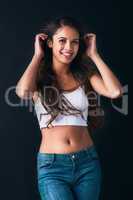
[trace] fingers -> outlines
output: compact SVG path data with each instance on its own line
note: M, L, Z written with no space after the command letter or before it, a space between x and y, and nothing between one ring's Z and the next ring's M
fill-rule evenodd
M36 39L40 39L41 38L43 40L47 39L48 35L47 35L43 33L40 33L36 35L35 38Z
M92 37L96 38L96 34L92 33L87 33L86 35L85 33L84 39L88 39L88 38Z

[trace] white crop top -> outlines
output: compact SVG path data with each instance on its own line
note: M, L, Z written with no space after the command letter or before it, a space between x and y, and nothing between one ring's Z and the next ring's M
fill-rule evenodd
M81 115L82 114L70 115L64 115L60 113L59 113L55 119L51 122L52 126L65 125L69 125L84 126L88 126L87 122L88 112L88 101L87 96L85 93L83 88L81 88L85 86L83 85L78 87L78 88L70 92L71 91L66 91L62 93L70 102L74 107L82 111L83 119ZM48 122L51 117L51 114L43 115L43 113L47 113L46 109L43 106L39 97L38 97L35 103L34 102L35 113L36 113L40 128L41 129L45 127L47 127Z

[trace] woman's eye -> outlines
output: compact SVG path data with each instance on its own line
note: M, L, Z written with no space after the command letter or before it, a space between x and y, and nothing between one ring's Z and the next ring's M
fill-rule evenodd
M63 40L59 40L60 43L66 43L66 40L62 39ZM79 41L72 41L72 44L79 44Z
M79 41L73 41L74 44L79 44Z
M59 42L64 43L66 41L64 40L59 40Z

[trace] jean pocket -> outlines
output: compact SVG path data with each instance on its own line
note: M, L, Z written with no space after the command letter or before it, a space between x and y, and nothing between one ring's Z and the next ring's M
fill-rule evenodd
M39 153L37 160L38 169L40 170L44 168L51 168L54 162L54 155L46 156L42 154L41 156Z

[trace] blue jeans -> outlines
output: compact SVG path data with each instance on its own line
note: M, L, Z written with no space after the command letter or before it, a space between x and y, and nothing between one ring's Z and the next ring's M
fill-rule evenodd
M38 186L39 192L42 200L98 200L99 198L101 188L102 178L101 167L98 154L94 145L76 152L62 154L52 153L44 153L38 152L37 157L37 168Z

